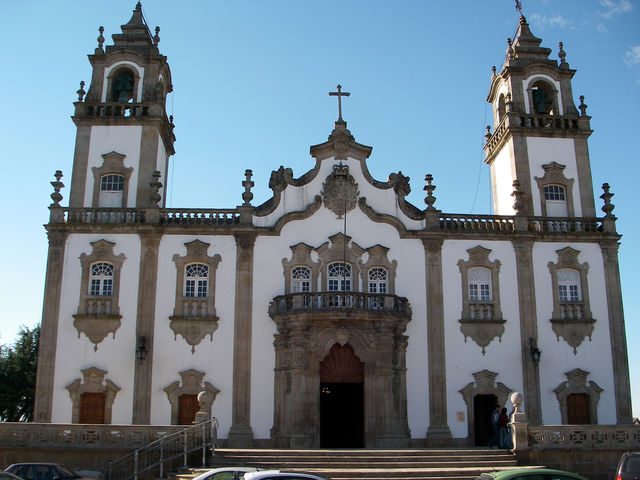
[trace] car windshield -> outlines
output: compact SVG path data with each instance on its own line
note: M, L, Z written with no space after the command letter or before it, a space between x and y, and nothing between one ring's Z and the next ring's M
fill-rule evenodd
M623 468L623 472L626 473L640 473L640 457L636 458L637 457L629 457L625 463Z
M58 466L56 467L59 473L59 476L62 477L74 479L81 478L78 474L62 466Z

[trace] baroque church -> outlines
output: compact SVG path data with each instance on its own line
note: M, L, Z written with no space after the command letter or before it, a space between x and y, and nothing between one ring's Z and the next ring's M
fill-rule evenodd
M283 165L273 171L268 184L273 196L260 205L253 204L252 171L246 170L242 205L234 208L166 208L165 187L175 139L173 119L166 112L166 95L172 91L171 70L137 4L131 18L107 45L101 31L96 50L89 57L93 73L86 92L81 84L72 118L77 132L70 187L63 191L62 172L56 172L47 231L49 242L34 418L35 422L152 425L191 424L201 407L217 418L221 443L231 446L394 448L439 445L485 445L491 426L486 424L496 404L510 407L509 393L521 391L530 425L618 424L631 422L630 388L617 252L619 239L608 185L594 193L588 147L590 120L583 101L574 101L571 70L561 44L556 61L522 16L501 68L493 71L487 99L493 110L493 128L486 129L485 162L491 173L494 210L492 215L448 214L436 208L433 179L425 175L425 209L408 202L409 179L399 172L375 180L366 165L373 148L357 142L340 114L327 140L309 148L316 165L298 178ZM337 87L338 104L348 94ZM68 192L68 206L61 205L62 192ZM196 395L206 390L202 407Z

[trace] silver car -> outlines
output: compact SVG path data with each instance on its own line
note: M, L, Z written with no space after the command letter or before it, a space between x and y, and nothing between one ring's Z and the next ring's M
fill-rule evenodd
M226 467L211 469L195 477L193 480L239 480L245 478L245 474L252 472L256 472L260 469L253 467L243 467L239 466L233 467Z
M245 474L244 480L328 480L324 478L311 474L295 472L285 472L278 470L264 470L258 472Z

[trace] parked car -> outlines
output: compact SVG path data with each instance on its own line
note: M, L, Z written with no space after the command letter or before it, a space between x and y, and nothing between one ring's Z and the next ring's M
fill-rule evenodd
M584 477L573 473L559 470L542 468L518 468L516 469L512 469L483 473L475 480L589 480Z
M238 466L236 467L226 467L211 469L195 477L193 480L239 480L244 478L246 473L251 472L256 472L260 469L253 467L244 467Z
M4 470L16 475L25 480L88 480L75 472L59 464L45 463L17 463L11 465Z
M265 470L252 473L247 473L244 478L244 480L327 480L315 475L297 472L285 472L278 470Z
M0 471L0 480L23 480L22 478L16 475L9 472L4 471Z
M616 472L616 480L633 480L640 477L640 452L626 452L620 459Z

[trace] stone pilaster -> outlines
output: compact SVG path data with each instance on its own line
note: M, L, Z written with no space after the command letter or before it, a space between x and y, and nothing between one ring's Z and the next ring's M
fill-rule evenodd
M67 232L49 229L48 233L49 245L46 273L43 309L39 343L34 414L34 422L51 423L57 337L59 318L59 311L66 240L68 236Z
M428 364L429 412L430 422L427 433L427 442L429 446L437 446L445 443L452 437L447 421L446 369L445 362L444 316L442 278L442 238L422 239L425 252L426 291L427 307L427 330Z
M620 279L618 259L618 241L610 242L601 245L603 255L606 291L613 366L614 389L616 406L616 416L618 424L628 424L632 423L631 398L628 359Z
M236 276L234 330L233 377L233 392L232 425L229 432L228 445L236 448L251 447L253 443L253 434L250 423L251 379L251 357L253 272L254 247L256 235L250 232L238 232L235 236L237 250L236 261Z
M132 352L132 359L135 365L134 374L133 409L132 424L146 425L150 424L152 388L152 376L156 293L158 266L158 251L161 238L161 234L148 232L140 232L141 249L139 275L138 301L135 344L137 349L140 337L145 337L146 355L142 360L138 359L137 352Z
M531 353L530 341L537 345L537 316L532 252L533 248L533 239L513 240L516 262L519 312L521 337L521 348L525 409L530 424L537 425L542 424L539 368L538 364L533 361Z

